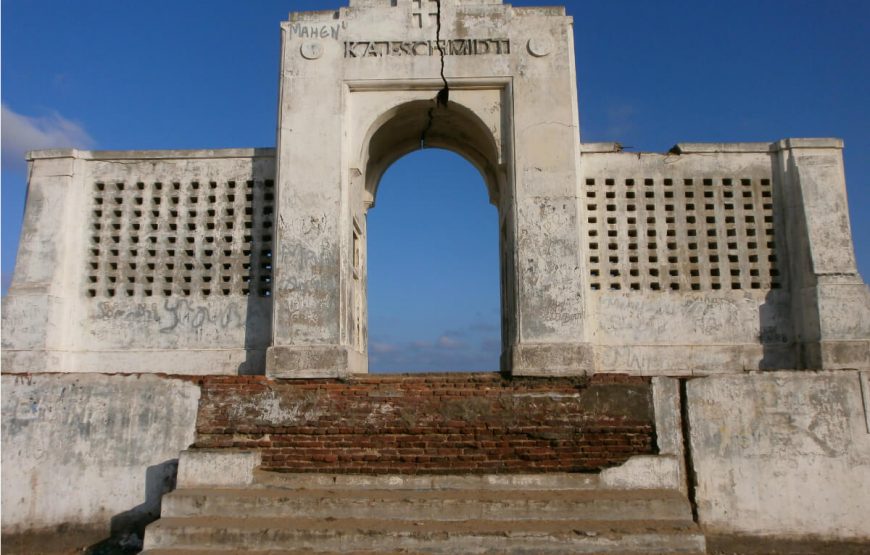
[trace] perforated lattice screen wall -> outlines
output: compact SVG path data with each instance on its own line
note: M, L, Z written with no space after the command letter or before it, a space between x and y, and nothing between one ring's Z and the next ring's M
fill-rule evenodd
M271 295L274 194L274 181L188 182L95 182L93 188L87 266L86 295L90 297L111 297Z
M585 178L583 192L586 209L586 243L590 287L594 290L669 290L774 289L781 287L775 245L773 191L771 179L699 178L636 179L632 178Z

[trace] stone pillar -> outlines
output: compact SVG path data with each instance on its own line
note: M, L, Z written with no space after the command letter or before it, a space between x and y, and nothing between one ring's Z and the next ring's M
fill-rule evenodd
M72 208L76 198L74 184L74 179L78 150L46 150L28 153L28 196L13 281L3 305L2 322L2 365L4 372L62 371L69 298L76 293L70 287L78 281L70 278L76 272L68 267L71 259L78 261L76 245L81 234L81 219Z
M513 375L541 376L548 375L580 375L593 372L594 357L592 349L587 342L586 293L588 289L579 232L580 207L578 197L580 139L571 17L563 17L555 21L544 18L534 24L546 23L560 48L536 50L536 29L530 17L527 26L530 37L518 32L512 39L516 45L531 45L532 61L513 81L514 100L515 160L514 166L515 226L514 260L517 266L517 323L519 332L515 343L510 345L510 368Z
M274 265L272 345L267 352L266 372L269 376L279 378L336 377L346 375L353 366L353 354L342 329L342 295L343 231L346 227L346 184L341 170L342 134L342 76L324 68L334 68L341 58L341 50L334 46L326 51L316 67L321 73L307 74L295 65L300 63L299 48L303 41L291 31L290 22L282 24L282 68L279 98L279 121L277 155L276 241ZM336 57L333 65L325 58Z
M786 207L786 225L796 338L800 344L803 367L810 369L870 368L870 293L857 271L851 237L842 153L843 143L837 139L786 139L778 142L778 164Z

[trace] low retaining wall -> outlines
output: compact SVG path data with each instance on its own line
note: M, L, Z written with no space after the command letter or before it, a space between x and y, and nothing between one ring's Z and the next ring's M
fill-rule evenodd
M700 524L710 533L762 536L870 539L870 423L867 419L869 399L863 399L859 372L812 372L806 371L712 377L688 381L687 390L691 451L697 482L696 495Z
M2 378L2 527L5 549L10 536L25 533L64 533L76 529L96 540L126 531L136 532L159 516L161 495L174 487L178 453L192 444L199 388L192 381L148 375L60 374L4 374Z
M506 379L497 374L430 375L362 377L343 382L335 380L301 380L281 382L261 377L204 377L197 424L196 448L232 447L260 449L264 468L273 470L366 473L398 473L592 471L624 463L630 456L655 453L651 386L647 378L607 375L584 379Z

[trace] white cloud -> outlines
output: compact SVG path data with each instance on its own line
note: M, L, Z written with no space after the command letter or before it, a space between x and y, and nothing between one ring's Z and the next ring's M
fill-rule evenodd
M465 343L462 341L448 335L442 335L437 339L436 344L437 347L447 349L456 349L460 348L465 347Z
M2 163L5 168L24 167L24 155L29 150L53 148L89 148L96 143L80 124L65 118L57 113L36 117L27 116L17 113L3 104L2 109Z
M374 342L370 344L369 348L371 352L380 354L391 353L395 352L399 350L399 346L391 343Z

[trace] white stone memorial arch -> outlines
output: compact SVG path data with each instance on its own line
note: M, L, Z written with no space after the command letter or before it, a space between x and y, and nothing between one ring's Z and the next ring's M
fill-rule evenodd
M340 10L297 14L283 25L279 136L277 154L278 212L273 295L273 341L267 357L267 373L274 377L338 376L367 370L365 275L366 212L376 200L378 182L388 166L404 154L423 147L440 147L458 152L477 167L499 212L501 252L503 334L502 367L516 374L581 372L592 362L584 342L583 291L576 221L579 137L571 20L561 8L514 8L490 1L359 0ZM435 99L445 85L450 94L446 104Z
M380 176L393 161L416 148L439 147L458 152L478 168L499 215L502 309L502 370L518 376L608 373L691 376L776 369L864 369L870 365L870 295L856 268L850 228L840 139L793 139L754 143L679 143L665 153L624 152L617 143L581 143L578 122L572 22L562 8L514 7L491 0L351 0L349 8L292 14L283 24L277 148L138 151L43 150L29 153L28 200L14 278L3 306L2 362L5 372L164 372L172 374L264 374L278 378L335 377L367 371L366 212L376 201Z

